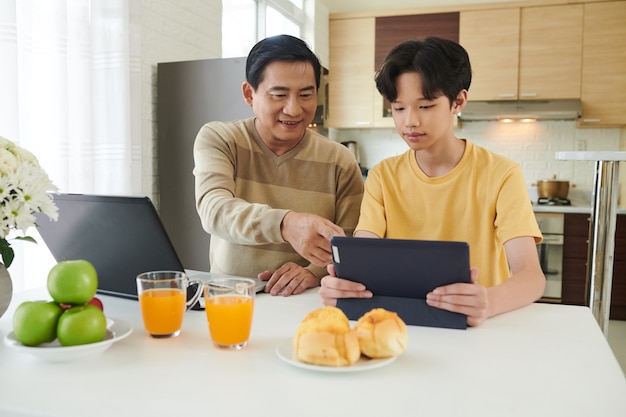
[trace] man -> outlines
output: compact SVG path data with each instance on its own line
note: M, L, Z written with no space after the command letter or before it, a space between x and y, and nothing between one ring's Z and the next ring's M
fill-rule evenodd
M246 80L242 86L243 99L253 108L254 118L229 122L211 122L201 128L194 145L196 204L204 229L211 234L210 255L211 271L244 276L256 276L267 281L266 292L288 296L318 285L331 259L329 239L334 235L352 234L357 221L363 190L362 176L355 158L347 148L308 129L315 115L321 68L318 59L302 40L288 35L280 35L262 40L252 48L246 62Z
M536 247L541 238L519 164L454 136L453 119L465 106L471 79L471 68L467 52L457 43L437 38L428 38L423 40L406 41L392 50L376 76L376 84L380 93L390 101L396 130L410 148L406 153L385 160L370 170L355 236L361 237L467 241L470 245L471 284L460 283L437 288L427 295L427 305L467 315L467 324L474 326L482 324L489 317L524 306L540 298L545 288L545 277L540 267ZM323 278L320 293L325 304L334 306L339 298L369 298L373 295L362 284L335 277L332 265L328 277Z

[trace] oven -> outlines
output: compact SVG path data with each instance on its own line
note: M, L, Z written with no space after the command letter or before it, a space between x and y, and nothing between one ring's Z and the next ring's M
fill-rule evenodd
M542 298L546 301L560 302L561 298L562 290L563 251L564 233L564 213L540 213L536 212L535 214L538 224L543 236L543 240L537 247L540 263L546 279L546 288Z

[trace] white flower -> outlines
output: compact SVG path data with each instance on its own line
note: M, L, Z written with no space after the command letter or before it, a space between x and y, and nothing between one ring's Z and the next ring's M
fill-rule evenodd
M14 173L19 165L19 161L11 151L5 148L0 148L0 175L5 175L9 174Z
M10 141L0 136L0 253L3 262L7 268L13 258L13 251L6 240L7 235L13 230L20 230L24 233L31 227L35 226L35 213L42 213L56 221L58 217L58 211L49 193L58 191L57 187L53 184L33 154Z

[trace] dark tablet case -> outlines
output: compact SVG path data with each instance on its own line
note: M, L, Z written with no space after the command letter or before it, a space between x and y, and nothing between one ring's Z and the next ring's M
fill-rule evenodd
M380 307L397 312L406 324L423 326L465 329L467 325L467 319L465 315L427 306L425 299L427 293L438 287L459 282L470 282L469 245L465 242L342 237L332 237L331 242L334 266L337 276L343 278L363 283L375 296L370 299L339 299L337 304L351 320L356 320L363 314L373 308Z

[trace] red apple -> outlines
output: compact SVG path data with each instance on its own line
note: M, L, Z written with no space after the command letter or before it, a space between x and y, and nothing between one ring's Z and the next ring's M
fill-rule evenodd
M103 311L103 305L102 301L98 298L97 297L93 297L87 304L96 306L97 307L102 311Z

